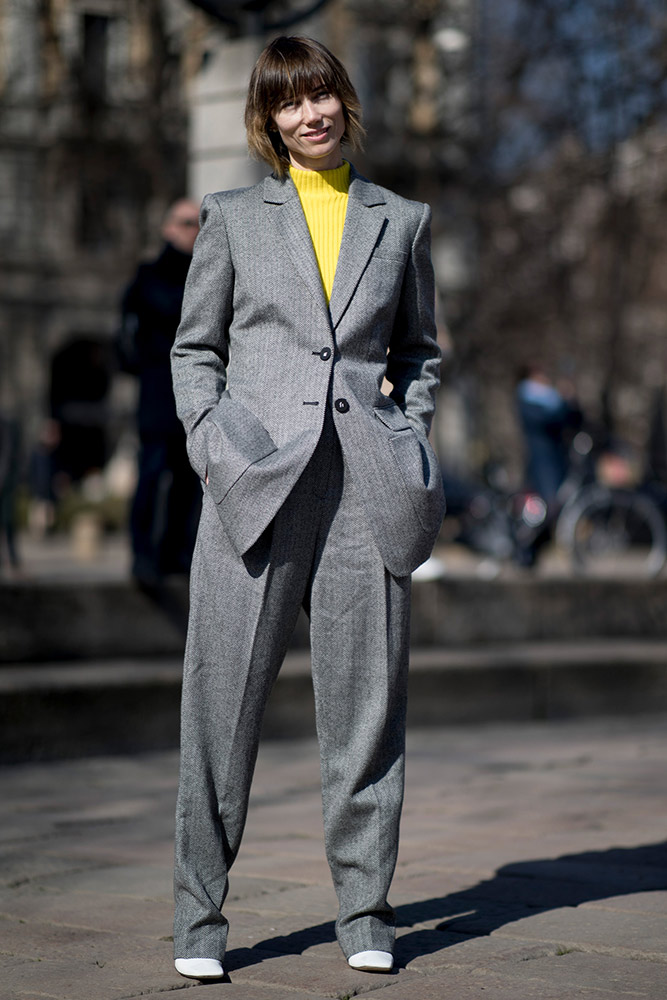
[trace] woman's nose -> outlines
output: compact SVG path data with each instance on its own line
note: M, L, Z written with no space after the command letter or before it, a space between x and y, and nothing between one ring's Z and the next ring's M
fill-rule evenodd
M305 122L310 122L320 120L321 115L316 105L308 99L304 100L302 108Z

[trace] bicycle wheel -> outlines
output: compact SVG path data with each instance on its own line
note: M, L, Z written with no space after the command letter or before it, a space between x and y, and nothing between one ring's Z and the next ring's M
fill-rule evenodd
M667 557L667 534L662 516L656 505L643 494L594 486L584 490L563 508L557 531L557 539L570 551L575 571L598 576L655 576L661 571Z

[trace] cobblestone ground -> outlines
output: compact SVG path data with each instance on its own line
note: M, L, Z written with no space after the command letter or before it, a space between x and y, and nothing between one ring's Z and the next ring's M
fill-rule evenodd
M1 846L0 995L4 999L116 1000L187 990L188 1000L284 1000L349 997L377 991L379 1000L553 1000L635 998L662 1000L667 996L667 868L666 719L534 724L412 731L400 860L391 898L398 915L397 968L392 975L370 975L349 970L332 936L335 901L323 852L316 745L307 741L266 743L260 755L247 831L226 909L232 925L225 982L204 986L178 977L171 958L171 854L177 755L169 753L8 767L0 773Z

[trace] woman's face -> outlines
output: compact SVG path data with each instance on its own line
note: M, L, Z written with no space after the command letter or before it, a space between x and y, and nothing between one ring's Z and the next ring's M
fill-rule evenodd
M342 103L338 97L324 88L320 88L309 93L281 101L271 115L288 151L292 165L299 169L316 170L334 169L342 164L341 140L345 130L345 122Z

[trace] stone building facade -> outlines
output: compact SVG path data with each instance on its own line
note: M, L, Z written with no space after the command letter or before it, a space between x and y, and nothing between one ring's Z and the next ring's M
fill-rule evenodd
M117 321L119 297L140 256L159 243L159 225L164 208L186 189L186 110L183 81L188 69L188 54L196 50L201 15L179 0L0 0L0 388L0 406L21 421L26 442L34 438L39 421L48 414L50 358L71 340L81 338L109 340Z

